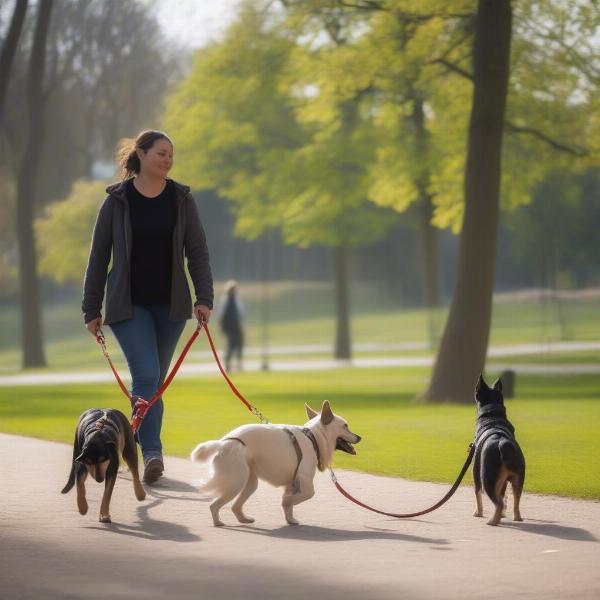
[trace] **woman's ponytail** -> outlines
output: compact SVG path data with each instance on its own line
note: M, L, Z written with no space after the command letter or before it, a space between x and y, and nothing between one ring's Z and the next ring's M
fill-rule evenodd
M163 132L156 130L143 130L135 139L127 138L121 139L118 144L117 149L116 158L119 169L119 174L122 181L135 175L139 174L141 166L139 157L137 151L141 149L144 153L151 148L158 139L165 139L172 144L170 138Z

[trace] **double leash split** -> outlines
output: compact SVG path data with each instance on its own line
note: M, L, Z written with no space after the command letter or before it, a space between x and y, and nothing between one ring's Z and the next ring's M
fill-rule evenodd
M120 388L132 404L133 414L131 425L134 434L136 434L146 414L152 405L156 403L170 384L178 371L190 348L198 336L203 324L199 323L194 332L186 344L175 364L161 386L154 394L150 400L147 400L138 396L133 396L127 389L119 375L108 353L106 345L106 341L101 329L99 328L96 334L96 338Z
M106 340L100 328L96 334L96 338L120 388L133 405L133 415L131 425L134 434L137 432L146 414L150 408L162 395L174 378L190 348L203 328L215 360L222 375L233 393L245 406L263 425L270 422L259 409L246 400L229 378L220 360L206 321L198 321L197 327L185 346L168 376L149 401L139 397L135 397L130 394L120 377L108 353L106 346ZM410 518L420 516L434 511L439 508L449 500L458 488L473 458L476 448L476 444L472 442L469 446L469 452L466 460L455 482L445 496L432 506L423 510L411 513L393 513L380 510L370 506L358 500L341 486L333 469L329 466L331 480L342 495L352 502L365 509L379 514L396 518Z

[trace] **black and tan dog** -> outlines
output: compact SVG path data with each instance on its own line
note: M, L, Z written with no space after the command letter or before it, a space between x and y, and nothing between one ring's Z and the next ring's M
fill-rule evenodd
M523 453L516 440L514 427L506 417L501 381L497 380L493 388L489 388L481 374L475 390L475 395L478 408L473 474L477 506L474 516L483 518L483 507L482 498L484 489L495 506L495 513L488 522L489 525L498 525L505 511L505 495L508 482L511 483L514 500L514 521L522 521L519 507L525 476L525 461Z
M136 498L140 501L144 499L146 494L139 478L137 449L132 431L127 417L121 411L110 409L89 409L80 416L75 434L72 466L68 481L62 491L63 495L68 493L76 483L77 487L77 503L79 511L83 516L88 512L88 504L86 498L85 483L88 473L98 482L106 482L100 509L100 522L111 523L109 507L119 465L119 453L123 457L131 473Z

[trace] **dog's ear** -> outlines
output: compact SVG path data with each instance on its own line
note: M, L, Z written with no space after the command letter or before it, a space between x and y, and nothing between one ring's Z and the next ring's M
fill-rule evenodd
M319 413L316 411L306 403L305 402L305 407L306 413L309 419L311 419L317 416L318 416Z
M500 378L498 378L494 384L493 388L495 391L502 392L502 384Z
M482 374L480 374L479 378L476 385L475 392L478 393L482 391L489 390L489 388L484 379Z
M323 403L321 411L321 421L324 425L328 425L334 418L334 416L329 403L326 399Z

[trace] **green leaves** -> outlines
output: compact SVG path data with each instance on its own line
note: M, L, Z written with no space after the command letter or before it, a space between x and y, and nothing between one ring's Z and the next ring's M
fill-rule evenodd
M275 27L263 14L246 8L223 42L214 45L198 54L191 75L169 100L165 127L176 141L176 173L195 187L214 189L231 203L237 219L236 232L245 237L256 237L269 227L279 227L286 241L300 246L353 244L375 240L390 224L389 214L368 202L369 172L375 149L375 133L369 108L368 89L370 76L356 60L356 48L350 47L347 52L333 44L313 50L293 40L293 30L279 25ZM357 92L357 82L366 88ZM345 71L348 77L338 77Z
M40 272L59 284L68 282L81 283L88 257L93 228L100 204L106 196L104 182L80 180L74 184L68 197L47 207L42 216L35 221L35 231L40 254L39 268Z
M223 41L197 53L191 75L168 100L164 125L176 141L176 174L196 188L212 188L229 201L237 217L237 234L254 238L270 227L281 228L285 241L299 245L362 243L385 233L391 212L402 213L419 199L419 189L426 190L435 203L434 225L459 231L462 223L464 162L472 87L470 79L473 19L476 3L471 0L436 1L392 0L357 4L357 8L344 7L338 2L289 0L285 12L258 11L247 2ZM592 34L600 24L600 15L585 2L568 6L557 0L515 2L511 80L503 152L502 206L509 212L530 201L531 190L551 171L563 168L582 169L598 161L598 62ZM414 116L418 106L422 112L420 120Z

